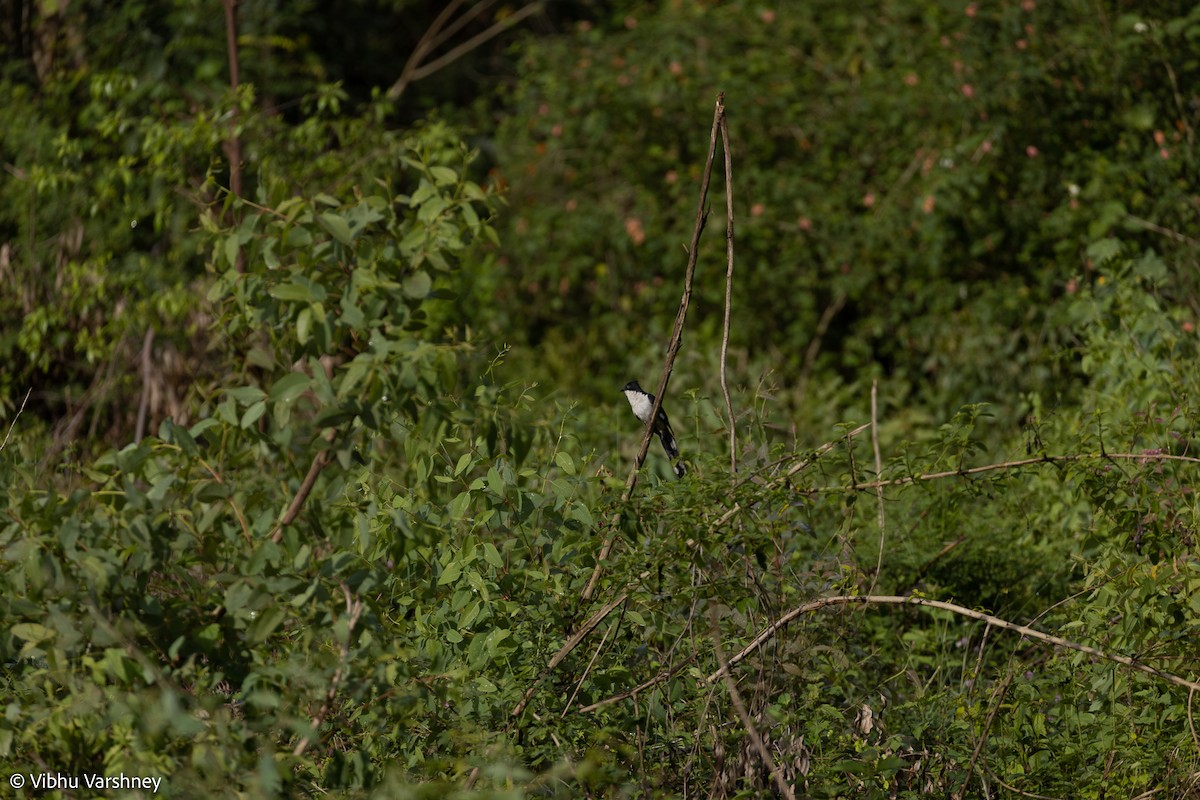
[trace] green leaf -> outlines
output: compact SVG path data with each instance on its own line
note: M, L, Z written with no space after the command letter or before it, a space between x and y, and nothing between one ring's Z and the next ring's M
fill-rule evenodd
M473 457L471 453L465 453L459 458L454 471L454 477L460 476L470 465Z
M258 613L254 622L247 631L247 638L252 643L260 643L266 640L278 627L286 617L286 610L281 606L270 606Z
M269 390L269 399L276 403L290 403L309 389L312 383L312 378L306 374L298 372L291 372L274 383Z
M318 222L335 240L346 246L352 245L353 235L352 230L346 219L339 215L329 212L323 212L316 217Z
M242 405L248 405L259 401L265 399L266 395L262 390L257 387L249 386L244 386L227 390L226 394Z
M249 407L242 416L239 423L239 427L243 429L247 429L254 425L263 415L266 410L266 405L265 401L259 401Z
M236 268L238 260L238 255L241 251L241 243L237 235L227 237L224 244L224 254L227 261L231 267Z
M428 170L437 185L452 185L458 182L459 176L456 171L448 167L442 166L433 166Z
M438 587L444 586L458 580L462 573L462 562L458 560L454 560L448 565L444 569L437 582Z
M37 623L19 623L12 626L10 630L12 634L18 638L30 643L35 644L51 640L56 636L56 632L52 629Z
M416 299L422 299L429 295L432 285L432 279L429 274L423 271L416 271L407 276L404 280L403 287L405 294L410 297Z
M312 319L312 308L303 308L297 318L296 329L296 336L298 343L302 345L306 344L309 338Z
M555 462L567 475L576 475L576 467L574 461L568 453L560 451L555 455Z
M311 302L316 299L310 286L293 281L271 287L269 291L269 295L277 299L289 302Z

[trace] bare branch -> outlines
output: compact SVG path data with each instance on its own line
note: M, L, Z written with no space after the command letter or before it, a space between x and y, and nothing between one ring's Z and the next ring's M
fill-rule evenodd
M1032 638L1053 645L1092 655L1156 677L1169 683L1189 689L1200 689L1200 684L1146 665L1126 656L1109 654L1090 646L1081 644L991 615L948 602L916 597L862 595L858 596L834 596L819 599L795 608L770 625L729 661L729 667L739 663L793 620L803 615L823 608L841 605L864 604L911 605L945 610ZM703 684L711 684L721 678L727 667L723 667L704 679Z
M349 654L353 632L364 608L362 600L353 598L347 585L342 582L341 587L344 594L348 621L346 641L341 644L339 664L332 677L322 705L311 721L310 726L315 734L324 722L336 697L337 692L346 674L349 661ZM313 737L305 736L294 748L293 755L298 757L303 754L311 743Z
M720 126L725 162L725 181L727 213L727 272L723 332L720 357L720 382L725 401L728 420L731 470L731 477L737 474L736 451L736 425L726 377L728 344L730 332L732 286L734 262L734 223L732 169L732 159L729 142L726 116L723 112L720 117Z
M781 796L789 800L794 800L795 794L784 778L781 771L754 725L737 689L736 683L729 673L721 645L715 607L711 609L714 652L721 667L721 677L729 693L732 705L755 750L767 768Z
M827 442L816 450L811 457L794 462L782 476L777 477L763 488L771 488L782 484L793 475L806 468L816 460L843 442L845 440L840 438L833 441ZM715 528L722 526L744 509L740 504L736 504L726 511L711 527ZM870 423L865 423L848 432L845 439L851 439L870 427Z
M4 450L8 444L12 432L18 419L25 407L31 393L33 387L30 387L22 401L22 402L7 431L3 441L0 445L0 451Z
M153 327L148 327L145 333L141 355L142 390L136 422L134 438L134 444L140 443L144 435L150 403L150 383L153 366L152 349L155 333Z
M971 757L963 784L954 795L954 800L962 800L967 787L970 782L983 747L987 739L990 728L1012 681L1013 674L1010 670L1005 676L1001 684L993 693L992 704L982 730Z
M880 537L877 565L867 594L873 593L877 580L882 568L882 563L885 546L885 515L883 487L876 487L877 501L877 519ZM875 463L875 472L877 477L882 475L882 460L878 434L877 379L873 379L870 398L871 416L872 444Z
M527 705L537 687L544 678L598 626L605 617L624 602L628 596L628 591L623 591L617 597L606 604L589 618L580 628L559 650L551 659L537 680L527 690L509 715L513 717L519 716Z
M389 100L397 101L409 85L438 71L542 9L542 2L533 2L506 16L443 55L423 65L422 61L429 52L465 24L465 20L459 20L442 29L448 17L461 4L461 0L452 0L422 38L396 82L388 89L387 96ZM463 16L470 18L478 14L487 3L479 3Z
M240 119L240 110L238 94L240 83L239 56L237 42L237 8L238 0L223 0L230 88L233 95L233 104L231 110L229 135L225 143L225 148L230 170L230 193L235 197L241 197L243 190L242 155L242 146L238 130ZM236 272L244 273L246 268L244 251L239 245L235 261Z
M271 541L278 543L282 538L283 530L295 520L312 490L320 473L333 460L333 451L330 447L319 451L314 458L306 475L291 502L281 518L271 536ZM325 431L323 437L326 442L332 443L336 436L336 429L330 428Z
M898 486L953 477L965 477L995 471L999 471L1044 463L1048 464L1071 463L1093 460L1099 461L1110 460L1132 460L1144 462L1154 462L1171 461L1200 464L1200 457L1186 456L1153 452L1133 453L1103 453L1044 455L1032 458L1010 461L970 468L965 468L934 473L927 473L865 483L857 483L852 487L822 487L801 491L806 494L814 494L824 492L843 491L847 488L862 490L891 486Z
M699 241L707 216L705 209L720 122L724 114L724 93L719 93L716 99L708 153L701 184L699 199L686 269L684 289L654 402L647 418L640 447L628 477L619 506L623 506L629 499L636 485L639 471L646 457L653 432L653 422L659 413L676 356L681 346L683 328L690 302L695 268L698 256ZM618 532L620 515L619 510L614 515L609 527L609 532L601 547L593 572L581 596L586 603L591 598Z

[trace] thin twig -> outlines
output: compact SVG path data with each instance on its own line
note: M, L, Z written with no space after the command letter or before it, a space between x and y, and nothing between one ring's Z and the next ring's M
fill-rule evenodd
M847 295L843 292L838 292L830 303L824 310L818 321L813 338L807 347L798 382L800 396L805 396L809 379L817 357L820 352L824 337L837 314L845 305L847 301Z
M252 535L245 518L234 499L234 493L230 491L227 501L234 512L241 526L244 537L248 543L252 540ZM197 461L207 469L207 470L219 484L226 485L224 479L214 468L201 458L197 457Z
M29 387L25 396L10 425L2 443L0 443L0 451L3 451L8 444L12 432L19 417L24 409L32 391L32 387Z
M154 327L148 327L145 333L141 355L142 390L136 422L134 440L134 444L139 444L143 438L150 404L150 382L153 365L152 354L152 348L155 335Z
M653 432L653 422L660 411L674 361L681 345L683 328L689 306L700 238L707 216L705 208L715 152L719 123L723 113L724 93L719 93L716 100L708 153L701 184L700 194L686 271L684 289L655 399L646 422L640 447L629 474L619 507L628 502L636 485L639 471L646 457ZM591 599L619 529L620 511L616 511L609 526L609 533L603 542L592 573L581 595L582 601L587 602Z
M1189 690L1187 709L1187 717L1190 731L1195 745L1196 745L1198 754L1200 754L1200 736L1197 735L1197 731L1194 723L1192 707L1194 694L1196 689Z
M767 768L781 796L790 800L795 800L795 794L786 781L781 771L754 725L737 689L736 683L729 674L723 651L720 645L720 636L715 607L711 609L712 618L711 622L714 651L721 668L721 676L726 687L729 692L732 705L752 744Z
M533 2L506 16L443 55L423 65L421 63L428 53L466 23L462 19L442 29L451 14L461 4L461 0L452 0L423 36L402 71L401 75L387 92L387 99L397 101L410 84L427 77L445 67L531 15L542 10L542 2ZM475 16L488 3L479 3L464 15L468 19Z
M240 77L239 56L237 40L237 10L238 0L223 0L226 33L227 55L229 67L229 80L232 98L229 135L225 143L225 148L230 170L230 192L232 196L240 198L243 192L242 143L238 129L240 122L240 102L239 95ZM244 273L246 269L246 261L244 251L239 244L234 265L237 273Z
M876 488L877 500L877 519L880 538L876 570L873 575L869 589L867 593L872 595L882 568L882 563L885 546L885 515L883 486ZM873 378L870 397L872 442L875 465L875 471L877 478L882 475L882 463L878 432L877 388L878 380Z
M994 693L992 705L971 757L963 784L954 795L954 800L962 800L975 769L977 762L987 738L991 726L1012 680L1013 674L1010 670Z
M1200 246L1200 240L1195 239L1179 232L1160 225L1154 222L1131 214L1126 214L1125 219L1130 222L1135 224L1142 228L1156 233L1178 242L1195 246Z
M1024 791L1013 786L1005 782L1000 778L985 763L984 767L991 778L1000 786L1010 791L1023 797L1027 797L1033 800L1062 800L1062 798L1038 794ZM1137 798L1133 798L1130 800L1137 800Z
M341 646L339 664L333 675L322 705L311 721L310 725L314 736L326 719L341 683L343 682L349 662L349 653L353 632L364 608L362 600L353 598L347 585L343 582L341 586L345 598L348 621L346 640ZM293 756L301 756L312 742L312 735L307 735L294 747Z
M610 634L614 632L619 626L620 617L618 619L618 624L610 626L602 638L593 655L579 679L571 695L560 714L560 719L566 716L574 700L587 677L590 673Z
M1134 460L1148 462L1175 461L1200 464L1200 457L1178 455L1159 453L1103 453L1092 453L1047 455L968 468L963 468L933 473L927 473L865 483L857 483L850 487L823 487L801 490L808 495L825 492L844 491L848 488L859 490L873 489L881 487L898 486L953 477L965 477L978 474L1040 464L1072 463L1091 460Z
M661 672L652 678L633 688L591 704L578 710L580 714L589 713L604 706L612 704L628 698L634 697L647 689L664 682L672 677L695 660L694 653L668 669Z
M730 331L732 286L734 263L734 218L733 201L732 162L726 118L723 110L720 116L720 129L723 147L725 164L725 180L727 215L727 274L723 330L720 357L720 382L725 401L728 421L731 472L731 476L736 476L737 471L736 452L736 425L727 382L727 354Z
M293 523L298 515L312 490L321 472L333 459L333 448L327 448L319 451L314 458L306 475L291 502L278 523L270 538L272 542L278 543L281 539L285 528ZM324 433L323 438L327 443L332 443L336 436L336 429L330 428Z
M522 698L510 713L512 717L519 716L526 706L540 683L580 642L596 628L605 617L624 602L628 596L628 591L624 591L592 615L580 628L559 650L550 660L540 676L527 690Z
M1149 674L1174 685L1190 689L1200 689L1200 683L1177 676L1140 663L1126 656L1109 654L1087 645L1081 644L991 615L948 602L916 597L858 595L854 596L835 596L822 598L793 609L763 630L757 637L730 660L729 666L736 665L773 637L775 633L800 616L826 607L855 604L908 605L934 608L948 611L1032 638L1053 645L1070 649L1120 664L1134 670ZM704 679L704 684L710 684L723 676L720 669Z
M767 490L782 484L795 474L806 468L816 460L848 439L852 439L870 426L870 423L864 423L848 432L845 439L841 438L825 443L816 450L811 457L797 461L791 465L784 473L767 484L763 489ZM744 508L738 503L729 509L711 526L715 529L723 525Z

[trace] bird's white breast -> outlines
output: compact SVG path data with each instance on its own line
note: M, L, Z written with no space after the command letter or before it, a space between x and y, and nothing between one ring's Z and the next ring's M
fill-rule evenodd
M642 422L646 422L649 418L652 407L652 403L647 395L642 393L626 390L624 392L630 404L632 411Z

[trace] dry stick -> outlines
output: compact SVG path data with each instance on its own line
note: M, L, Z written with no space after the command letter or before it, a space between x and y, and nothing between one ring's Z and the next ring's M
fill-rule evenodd
M1190 689L1200 689L1200 683L1177 676L1140 663L1126 656L1109 654L1090 646L1077 643L990 615L948 602L915 597L862 595L858 596L835 596L822 598L795 608L763 630L754 640L731 659L729 665L735 665L744 659L772 637L776 632L801 615L827 607L860 603L867 604L912 605L945 610L1032 638L1053 645L1070 649L1120 664L1132 669L1157 677L1171 684ZM720 669L704 679L703 684L711 684L723 675Z
M152 347L155 335L153 327L148 327L145 333L141 355L142 383L142 395L140 400L135 429L134 443L139 444L143 437L149 409L150 395L150 379L153 366L152 357Z
M1131 214L1126 214L1124 219L1147 230L1157 233L1175 241L1195 246L1200 244L1200 240L1195 239L1187 236L1174 230L1166 228L1151 221Z
M234 512L242 528L244 537L248 543L252 540L252 535L244 516L233 498L233 494L231 491L227 500ZM218 483L224 485L225 482L223 478L214 468L201 458L196 459L209 472Z
M240 103L238 97L240 82L239 55L237 44L237 8L238 0L223 0L230 79L230 87L233 94L233 104L230 117L230 132L225 147L230 169L230 193L235 197L241 198L243 187L242 162L242 148L238 129L240 113ZM245 253L239 245L235 261L235 268L238 273L244 273L246 269Z
M589 713L597 709L637 695L643 691L669 679L695 660L695 654L688 656L675 665L633 688L578 709L579 714Z
M1064 800L1058 797L1043 795L1025 791L1017 788L1005 782L985 763L984 768L993 781L1000 786L1017 795L1035 800ZM1143 796L1138 796L1130 799L1135 800Z
M618 624L611 626L606 632L593 655L579 679L571 695L560 714L560 718L564 718L568 712L583 683L589 674L609 637L619 626L620 617L618 619Z
M529 687L522 698L516 705L509 715L514 717L519 715L525 708L541 681L589 634L596 628L605 617L624 602L628 595L628 591L623 591L620 595L605 605L589 618L552 658L533 685Z
M993 695L993 703L971 757L963 784L954 796L954 800L961 800L974 772L976 764L986 741L988 733L1012 680L1013 673L1009 671L1002 682Z
M729 674L724 654L719 642L720 636L715 608L712 608L712 623L714 651L722 672L722 678L730 695L731 703L752 744L770 773L782 797L794 800L795 795L755 727L737 689L736 683Z
M310 726L315 734L323 723L331 708L341 683L344 679L349 661L349 650L353 632L364 608L362 600L353 598L347 585L342 582L341 587L344 593L348 618L347 637L341 648L339 665L332 678L323 703L316 715L312 718ZM296 746L293 752L294 757L302 755L311 743L313 737L306 735Z
M729 439L731 470L731 476L735 476L737 471L736 454L736 428L733 410L727 383L727 354L730 328L732 283L734 263L734 221L732 171L732 162L725 113L720 115L720 126L725 162L725 180L727 215L727 278L725 299L724 320L720 359L720 382L725 401L729 428Z
M420 62L437 44L442 33L442 27L462 4L463 0L450 0L419 40L402 69L401 75L388 91L387 96L389 100L397 100L411 81L411 73L416 69ZM485 4L479 2L473 10L463 17L469 17L474 16L474 11Z
M1073 463L1090 460L1125 460L1158 461L1175 461L1200 464L1200 457L1155 453L1085 453L1079 454L1044 455L1038 457L967 468L908 476L900 478L863 483L857 483L852 487L826 487L803 490L806 495L829 491L842 491L848 488L856 490L874 489L881 487L906 485L952 477L964 477L977 474L1039 464Z
M637 481L638 473L646 457L653 431L653 421L657 418L676 356L681 345L683 326L689 306L700 236L707 216L705 208L720 121L724 113L723 103L724 93L719 93L716 101L707 159L702 179L701 188L685 277L685 286L655 399L646 422L640 447L629 475L619 505L623 506L630 498ZM581 601L588 602L592 596L618 531L620 516L619 510L613 516L609 526L609 531L598 555L595 567L581 595Z
M839 292L824 310L818 321L814 335L806 351L798 382L800 393L804 393L817 357L822 347L823 339L836 315L846 305L847 295L843 292Z
M460 0L452 0L421 40L403 69L402 74L387 92L388 99L394 101L400 97L410 84L436 72L533 14L542 10L542 3L534 2L505 17L485 30L452 49L442 56L422 66L420 62L434 47L443 42L454 31L462 27L463 21L457 21L444 31L440 29L449 14L460 4ZM484 3L479 3L464 16L474 17Z
M17 420L23 411L31 393L33 387L29 387L23 400L7 431L3 441L0 445L0 451L3 451L7 446Z
M320 473L333 459L333 450L328 448L318 452L310 466L309 470L288 507L278 523L270 538L272 542L277 543L281 540L285 528L295 520L312 490ZM336 429L332 428L326 430L323 436L326 442L332 443L336 435Z
M873 576L867 594L872 594L882 567L882 562L885 546L885 516L883 486L876 487L878 509L877 516L880 539L876 570ZM882 462L878 434L877 391L877 379L873 379L870 398L871 414L872 442L875 464L875 471L878 478L882 473Z
M1192 708L1193 697L1195 693L1194 689L1189 692L1187 710L1187 717L1190 731L1194 742L1197 748L1198 755L1200 753L1200 736L1197 735L1197 731L1194 722Z

